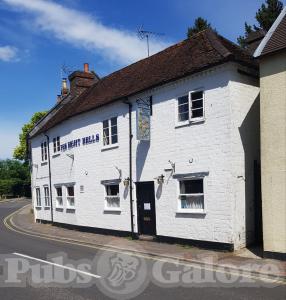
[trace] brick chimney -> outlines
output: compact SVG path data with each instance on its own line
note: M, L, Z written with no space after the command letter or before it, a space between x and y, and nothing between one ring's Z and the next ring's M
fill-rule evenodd
M82 71L75 71L71 74L69 75L70 87L70 93L71 97L76 97L78 96L95 83L99 81L100 79L94 72L90 72L89 69L89 64L85 62L84 66L84 70Z

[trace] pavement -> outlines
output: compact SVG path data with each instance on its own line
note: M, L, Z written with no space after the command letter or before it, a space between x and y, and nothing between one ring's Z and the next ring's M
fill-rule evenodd
M28 200L12 200L0 204L0 218L4 220L0 225L0 299L81 299L175 299L285 299L286 293L285 263L276 260L262 259L249 257L249 253L242 252L235 255L231 253L211 251L147 241L133 241L129 239L71 230L45 224L34 223Z

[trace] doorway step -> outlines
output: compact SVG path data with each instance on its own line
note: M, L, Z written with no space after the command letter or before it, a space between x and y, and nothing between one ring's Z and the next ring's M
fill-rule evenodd
M146 241L155 241L156 237L151 235L139 235L139 240Z

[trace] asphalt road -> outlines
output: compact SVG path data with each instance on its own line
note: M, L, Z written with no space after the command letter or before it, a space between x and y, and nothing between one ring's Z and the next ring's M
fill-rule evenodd
M194 267L189 265L162 261L156 259L129 255L123 253L106 250L102 251L78 245L68 244L29 236L11 231L4 226L3 219L17 209L27 204L25 200L0 203L0 300L37 299L75 299L79 300L84 299L170 299L228 299L286 299L286 285L269 281L251 278L227 272L219 272L206 267Z

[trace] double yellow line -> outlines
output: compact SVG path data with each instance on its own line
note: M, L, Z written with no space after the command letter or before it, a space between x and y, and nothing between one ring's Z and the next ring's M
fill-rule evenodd
M90 244L76 240L71 239L67 238L54 238L49 235L41 234L34 234L15 225L12 219L14 215L25 209L25 208L31 204L28 204L5 217L3 221L6 228L17 233L28 236L54 241L60 243L69 244L98 250L124 254L131 255L149 260L158 261L184 266L187 266L203 270L225 274L235 275L247 278L278 284L286 285L286 280L283 279L279 280L274 278L268 277L263 277L268 275L259 273L255 274L243 274L248 271L231 269L226 266L225 268L229 270L223 270L224 266L218 266L204 263L187 261L176 258L166 257L157 255L147 254L134 250L125 249L117 247L110 245L107 246ZM10 226L9 221L11 224Z

